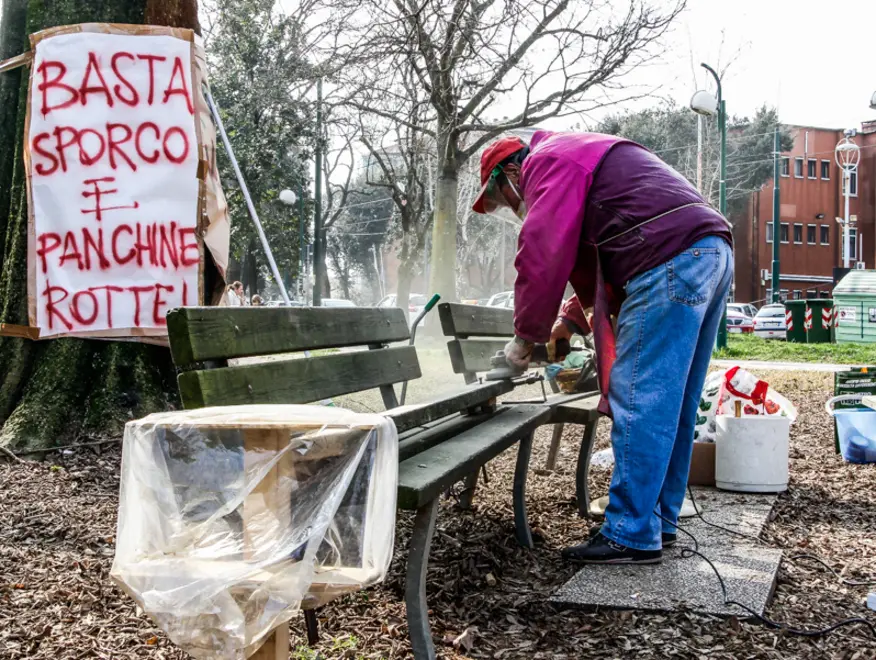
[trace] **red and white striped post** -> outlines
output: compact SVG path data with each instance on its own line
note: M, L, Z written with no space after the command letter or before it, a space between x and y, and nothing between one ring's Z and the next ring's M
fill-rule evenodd
M793 331L793 320L792 313L790 309L786 309L785 319L786 327L786 331Z
M823 308L822 313L822 328L825 330L830 330L833 314L833 308Z
M812 329L812 308L807 306L805 311L804 324L804 329L808 331Z

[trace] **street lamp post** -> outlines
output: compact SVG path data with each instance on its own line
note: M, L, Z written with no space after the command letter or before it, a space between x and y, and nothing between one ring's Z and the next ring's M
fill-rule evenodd
M843 170L843 186L845 198L844 218L842 219L843 233L843 267L847 269L850 267L850 188L852 174L856 172L860 159L860 149L851 137L852 133L847 130L846 135L837 145L835 151L835 158L837 165Z
M701 66L707 70L713 77L717 86L717 99L707 92L703 91L697 91L691 101L691 109L700 115L713 116L717 114L719 127L720 141L719 197L719 211L726 218L726 108L722 93L722 87L720 77L714 69L703 62ZM718 332L717 345L719 349L727 347L726 308L725 304Z
M297 194L293 191L289 189L285 189L280 192L279 197L280 201L291 208L298 202L299 206L299 214L298 218L299 228L298 263L298 270L296 280L296 289L303 302L306 298L305 267L305 232L304 199L303 192L300 186Z

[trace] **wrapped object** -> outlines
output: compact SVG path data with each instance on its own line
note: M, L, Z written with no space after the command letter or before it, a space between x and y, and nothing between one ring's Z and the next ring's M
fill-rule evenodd
M742 401L742 416L779 416L788 417L793 424L798 413L792 403L773 389L764 381L747 371L737 366L724 371L718 371L711 374L706 379L697 412L694 437L697 442L715 442L717 432L715 419L716 415L735 415L735 401Z
M196 658L242 659L251 656L274 629L304 608L313 608L339 596L382 581L389 567L394 539L398 459L397 432L390 418L319 406L261 405L226 407L157 414L127 424L124 439L117 538L112 577L177 645Z

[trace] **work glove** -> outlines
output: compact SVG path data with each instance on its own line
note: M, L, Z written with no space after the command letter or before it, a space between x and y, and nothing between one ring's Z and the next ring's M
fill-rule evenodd
M562 339L571 340L573 333L569 326L562 318L558 318L552 328L550 339L546 347L549 362L554 363L558 361L557 356L556 345L557 341Z
M524 371L528 368L531 357L534 344L517 336L507 343L504 349L504 353L507 363L512 367L519 370Z

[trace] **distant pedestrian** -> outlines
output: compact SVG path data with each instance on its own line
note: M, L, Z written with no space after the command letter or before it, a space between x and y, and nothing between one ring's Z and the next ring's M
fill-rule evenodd
M262 298L258 295L257 294L252 296L251 302L251 306L256 307L263 306L263 302Z
M242 282L236 281L227 287L226 300L228 306L236 307L245 305L245 299Z

